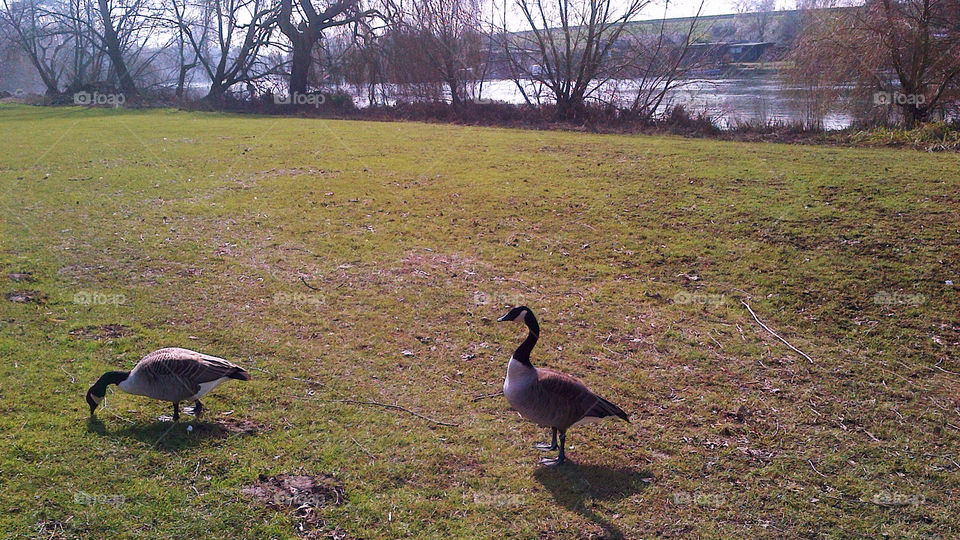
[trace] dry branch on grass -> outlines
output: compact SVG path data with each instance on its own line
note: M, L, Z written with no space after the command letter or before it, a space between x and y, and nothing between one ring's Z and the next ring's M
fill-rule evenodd
M810 363L814 363L813 359L808 355L794 346L771 329L761 321L752 309L745 301L741 300L741 302L747 309L759 325L793 350L807 359Z

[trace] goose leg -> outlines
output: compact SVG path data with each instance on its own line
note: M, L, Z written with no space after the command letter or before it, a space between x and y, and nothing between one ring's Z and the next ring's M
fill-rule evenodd
M173 402L173 421L178 423L179 419L179 402Z
M559 433L559 455L555 458L545 458L541 459L541 464L548 466L554 466L562 464L566 461L565 452L565 431L560 430Z
M195 417L199 419L201 416L204 410L202 403L198 400L195 401L194 409L194 413Z
M557 439L558 435L558 430L554 427L552 430L552 442L549 444L543 443L539 443L535 444L535 448L542 451L550 451L558 449Z

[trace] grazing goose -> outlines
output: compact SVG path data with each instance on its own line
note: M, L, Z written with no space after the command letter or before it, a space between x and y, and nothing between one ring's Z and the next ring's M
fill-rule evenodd
M529 330L528 336L514 353L509 361L503 389L507 401L524 418L542 427L552 429L552 443L548 445L542 443L535 445L539 450L549 451L559 449L558 458L545 458L540 461L546 465L559 465L565 461L565 437L567 429L577 424L595 421L608 416L616 416L628 422L628 415L617 406L591 392L583 382L571 376L553 370L533 367L530 361L530 353L538 339L540 331L538 322L532 311L524 305L512 309L497 321L515 321L526 325Z
M173 403L173 421L179 421L179 401L195 400L194 414L198 417L202 414L203 406L199 400L210 391L228 379L249 380L251 375L245 370L224 359L181 348L164 348L155 351L142 358L131 372L117 371L107 372L87 391L86 400L90 407L91 417L105 395L107 386L113 384L126 393L144 396Z

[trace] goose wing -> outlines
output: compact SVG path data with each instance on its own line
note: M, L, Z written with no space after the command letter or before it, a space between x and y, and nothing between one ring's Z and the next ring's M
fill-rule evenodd
M566 374L552 370L541 368L537 370L540 393L538 401L542 407L543 415L549 417L549 425L564 430L581 420L598 403L599 398L589 390L583 382L576 378Z
M136 377L138 385L151 389L151 393L164 395L161 399L175 401L195 395L200 389L201 384L217 380L225 377L240 378L241 374L249 377L243 369L224 359L181 348L165 348L153 352L144 357L131 373L131 377Z

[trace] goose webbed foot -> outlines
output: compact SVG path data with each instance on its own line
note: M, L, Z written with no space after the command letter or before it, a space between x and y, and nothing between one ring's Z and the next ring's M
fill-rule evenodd
M541 458L540 463L545 466L557 466L566 462L565 451L565 431L559 431L559 455L555 458ZM554 444L556 444L556 437L558 430L554 429Z
M193 408L193 412L195 416L195 417L199 419L202 415L204 410L204 408L202 404L199 400L196 400Z
M538 443L534 445L534 448L541 451L553 451L558 449L557 439L558 431L556 428L552 428L552 442L548 444L546 443Z

